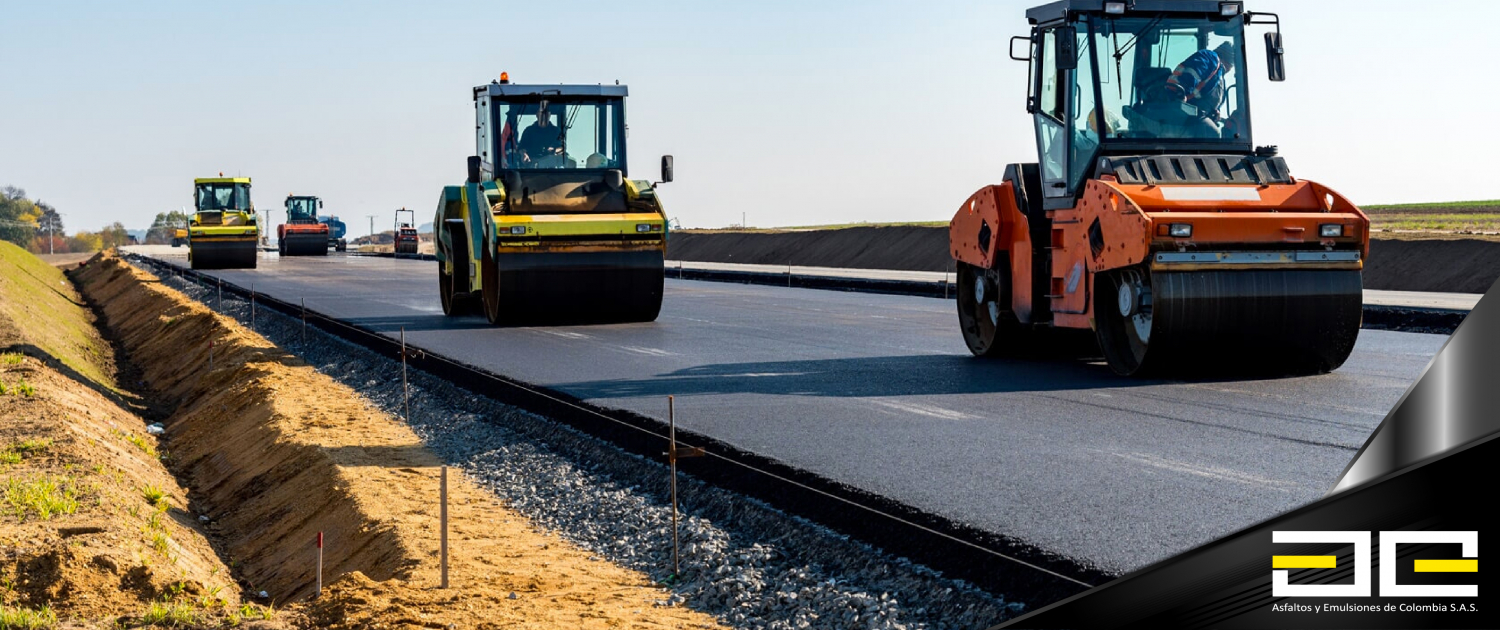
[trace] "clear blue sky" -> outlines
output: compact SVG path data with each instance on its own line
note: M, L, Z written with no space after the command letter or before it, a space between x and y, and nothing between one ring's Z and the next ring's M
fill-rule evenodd
M253 176L257 204L279 222L285 194L317 194L360 235L376 213L376 229L389 228L396 207L415 208L427 222L442 186L462 181L465 157L473 153L471 88L508 71L516 82L628 83L632 175L654 177L659 154L675 154L678 178L662 192L670 213L688 227L738 224L742 211L756 227L864 221L945 220L974 189L999 180L1005 163L1036 160L1030 121L1023 108L1025 65L1007 59L1008 37L1027 32L1023 9L1038 2L883 1L643 2L422 2L64 3L0 0L0 180L59 207L69 228L95 229L113 220L144 228L156 212L191 205L191 178L222 172ZM1500 23L1500 2L1450 0L1425 2L1249 0L1248 9L1280 12L1287 43L1288 83L1264 82L1258 30L1251 50L1256 141L1280 146L1295 174L1330 185L1361 203L1500 198L1493 164L1497 94L1493 70L1500 46L1489 30L1465 25Z

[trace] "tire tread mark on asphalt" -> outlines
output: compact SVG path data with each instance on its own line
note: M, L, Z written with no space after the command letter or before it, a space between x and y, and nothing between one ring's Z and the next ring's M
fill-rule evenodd
M1382 418L1389 412L1383 411L1376 411L1314 401L1298 401L1284 395L1271 392L1261 392L1225 387L1219 384L1184 383L1187 387L1204 390L1210 392L1250 396L1293 404L1306 405L1313 405L1327 409L1352 413L1366 414L1376 417ZM1411 384L1407 381L1366 374L1368 378L1391 382L1392 386L1403 390Z
M1351 451L1356 451L1359 447L1329 442L1292 437L1212 423L1175 417L1138 409L1132 409L1055 396L1036 394L1029 394L1032 396L1060 402L1082 405L1132 415L1143 416L1172 422L1195 425L1208 428L1217 429L1313 446L1328 447Z

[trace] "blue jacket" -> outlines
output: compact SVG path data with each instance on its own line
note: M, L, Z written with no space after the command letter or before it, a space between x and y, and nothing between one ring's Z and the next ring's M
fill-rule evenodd
M1168 80L1168 84L1179 88L1187 102L1206 110L1216 110L1222 93L1223 77L1226 70L1217 53L1211 50L1200 50L1189 57L1176 67L1172 75Z

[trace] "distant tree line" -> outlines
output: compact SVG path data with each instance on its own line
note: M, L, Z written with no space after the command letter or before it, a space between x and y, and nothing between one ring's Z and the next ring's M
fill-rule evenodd
M147 231L146 244L171 244L174 230L188 227L190 216L186 212L174 211L158 213L155 218L152 225Z
M97 232L80 231L68 236L58 211L45 201L28 199L24 190L13 186L0 187L0 240L8 241L36 253L50 253L90 252L132 243L133 239L121 223L115 222Z

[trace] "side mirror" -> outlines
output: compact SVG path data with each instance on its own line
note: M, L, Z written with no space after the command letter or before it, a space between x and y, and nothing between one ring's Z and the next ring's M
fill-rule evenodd
M325 206L324 205L324 201L322 199L318 199L318 206L320 209Z
M1033 39L1029 36L1013 36L1010 41L1010 59L1017 61L1030 61L1032 54ZM1023 42L1025 45L1025 51L1018 55L1016 46L1017 42Z
M468 183L479 183L481 180L481 159L477 156L469 156L467 160L467 179Z
M619 191L623 186L624 177L622 171L618 169L610 169L605 171L604 180L605 184L612 190Z
M1267 68L1270 81L1277 82L1285 81L1283 37L1279 32L1267 32L1265 36L1267 55Z
M673 156L669 155L664 155L661 159L661 183L673 182Z
M1076 28L1071 26L1066 26L1055 29L1057 68L1061 70L1072 70L1077 68L1077 35Z

